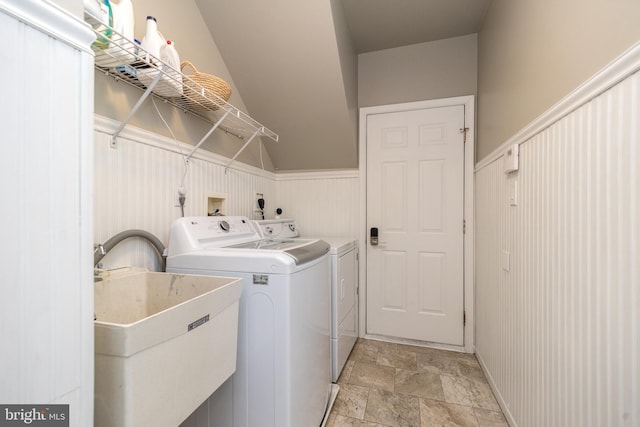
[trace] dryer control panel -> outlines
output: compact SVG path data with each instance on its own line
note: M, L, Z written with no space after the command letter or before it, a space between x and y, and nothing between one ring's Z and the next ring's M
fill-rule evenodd
M300 233L294 219L275 219L273 220L264 220L252 221L255 223L261 234L262 238L279 239L287 239L300 237Z

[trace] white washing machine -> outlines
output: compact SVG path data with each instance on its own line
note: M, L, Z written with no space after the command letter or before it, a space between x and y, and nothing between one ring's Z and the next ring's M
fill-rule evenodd
M167 260L167 271L205 275L241 277L244 283L240 300L237 367L234 375L209 398L209 427L317 427L321 425L331 392L330 369L329 285L330 277L329 244L317 239L297 239L281 240L263 239L255 226L246 217L193 217L177 219L171 227Z
M320 237L330 244L331 264L331 375L333 383L337 380L358 337L358 247L356 239L337 237ZM255 221L264 238L279 239L287 239L300 238L300 232L294 220L290 219L277 219Z

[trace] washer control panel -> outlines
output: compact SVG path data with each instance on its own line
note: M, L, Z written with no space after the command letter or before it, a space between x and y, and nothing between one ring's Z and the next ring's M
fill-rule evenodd
M170 236L170 245L174 249L169 252L179 253L202 249L227 246L233 244L243 243L261 239L261 234L255 226L248 218L240 216L208 216L204 217L188 217L180 218L172 224Z

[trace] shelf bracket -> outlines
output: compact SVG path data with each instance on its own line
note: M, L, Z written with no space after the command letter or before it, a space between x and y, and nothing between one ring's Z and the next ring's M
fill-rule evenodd
M185 161L186 163L200 147L204 142L219 126L224 120L230 112L230 110L227 110L222 116L196 145L186 158Z
M225 166L224 170L225 172L226 173L230 165L232 164L242 151L246 150L245 149L252 141L261 131L262 129L257 127L255 131L252 135L240 149L233 157Z
M161 72L158 68L158 74L147 88L143 94L133 107L123 122L121 123L112 136L111 141L111 148L117 148L117 138L126 125L131 119L151 93L166 71L168 66L163 65Z

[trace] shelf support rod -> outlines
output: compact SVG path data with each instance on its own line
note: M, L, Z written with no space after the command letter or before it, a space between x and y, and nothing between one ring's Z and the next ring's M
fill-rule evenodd
M226 118L230 111L228 109L222 116L196 145L186 158L185 161L186 163L200 147L204 142L219 126L224 120Z
M255 132L253 134L240 149L227 164L226 164L224 169L226 174L228 168L235 160L239 155L252 141L261 131L261 128L256 128Z
M126 125L131 119L151 93L152 91L160 80L168 66L164 65L161 72L158 68L158 74L147 88L146 90L131 110L125 119L119 126L114 133L111 140L111 148L117 148L117 138Z

